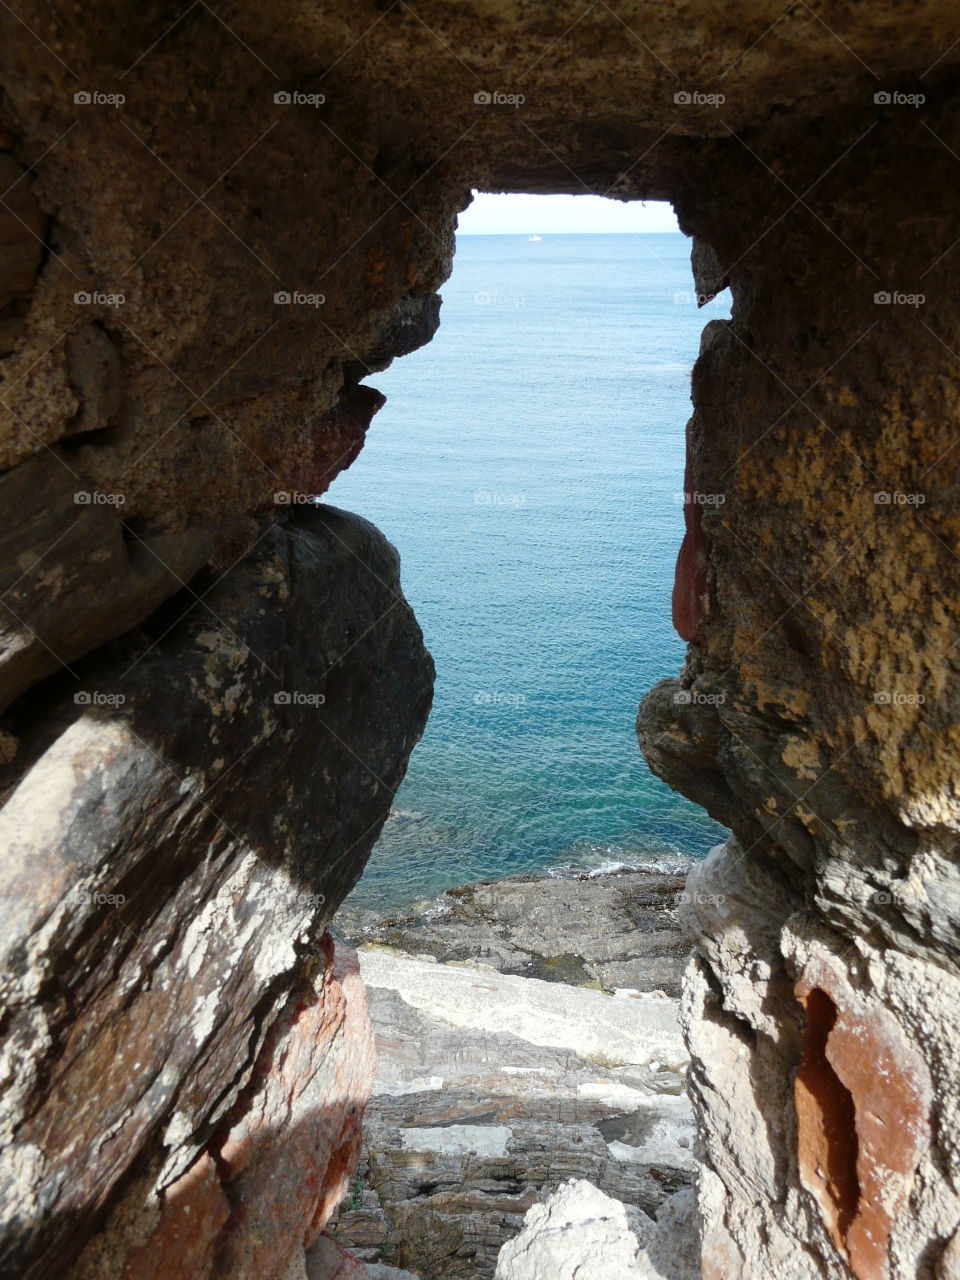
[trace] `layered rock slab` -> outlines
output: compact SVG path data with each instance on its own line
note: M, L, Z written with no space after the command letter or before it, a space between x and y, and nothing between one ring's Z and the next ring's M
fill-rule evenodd
M408 335L430 325L430 296L449 269L454 219L470 187L668 196L705 247L694 262L699 292L732 284L735 320L709 329L695 376L687 488L725 501L690 518L678 583L678 625L693 641L684 685L690 716L681 724L652 715L643 736L653 766L732 827L754 866L774 867L859 999L865 959L874 996L921 1055L934 1083L931 1142L891 1236L890 1267L956 1269L956 1100L960 1092L951 999L958 942L956 763L956 255L957 49L954 16L943 4L845 6L717 5L497 6L495 28L485 5L234 4L228 14L200 4L176 22L154 7L25 3L0 13L5 207L2 446L4 466L26 465L39 448L69 446L78 470L101 492L124 491L133 531L177 538L190 524L227 564L238 518L270 507L275 489L315 491L358 442L349 414L326 417L403 318ZM787 1266L846 1267L816 1194L766 1151L790 1110L789 1076L803 1058L799 970L770 961L776 1026L754 1043L752 976L703 944L692 999L731 1067L715 1076L716 1126L725 1125L731 1095L758 1103L756 1143L739 1174L719 1152L700 1200L750 1252L765 1230L753 1210L775 1222L755 1263L764 1276ZM77 293L123 282L125 307L75 301ZM77 87L123 90L125 110L76 100ZM325 309L276 303L276 293L323 289ZM526 110L502 109L483 95L523 83ZM274 96L298 87L323 92L325 111ZM118 354L115 383L104 343L72 338L96 325ZM122 614L143 586L134 576L117 585ZM40 647L9 626L13 654L24 644L41 664Z
M374 1061L359 1017L335 1085L313 1083L351 1003L344 993L354 984L353 1008L363 1008L357 979L335 974L323 932L333 908L357 880L429 711L433 667L400 588L397 555L372 525L332 508L308 508L265 525L253 550L218 580L196 584L146 629L87 661L79 702L73 681L51 684L42 733L24 716L20 751L6 772L10 793L0 816L2 832L3 992L3 1268L36 1277L73 1262L98 1226L103 1233L92 1275L122 1275L128 1253L158 1229L176 1233L177 1206L196 1195L210 1224L221 1221L212 1255L197 1258L198 1276L278 1275L291 1250L320 1230L357 1150L358 1124ZM295 1231L270 1228L271 1213L301 1221ZM272 1200L258 1180L273 1160ZM248 1242L268 1238L266 1258Z
M381 1060L374 1097L368 1109L359 1181L336 1221L337 1236L366 1259L385 1255L427 1280L458 1276L491 1280L500 1248L522 1229L523 1215L568 1179L584 1179L631 1207L636 1223L650 1226L670 1195L688 1186L693 1174L693 1136L684 1085L686 1057L680 1038L677 1001L659 988L678 982L681 959L672 953L678 937L679 878L668 874L628 872L560 881L527 877L452 891L423 913L386 921L369 932L402 939L416 954L369 943L359 953ZM585 969L611 963L601 941L625 911L637 925L631 940L621 939L614 972L631 977L631 986L607 992ZM552 980L524 977L513 971L554 952L567 958L562 966L547 966ZM430 950L440 949L451 958L439 963Z
M454 888L422 908L401 912L371 924L358 919L348 899L338 916L337 927L353 944L380 943L416 955L429 955L445 963L467 960L489 965L502 973L606 990L657 991L679 996L681 967L688 951L688 940L676 914L688 868L678 865L675 870L635 869L594 876L523 876Z

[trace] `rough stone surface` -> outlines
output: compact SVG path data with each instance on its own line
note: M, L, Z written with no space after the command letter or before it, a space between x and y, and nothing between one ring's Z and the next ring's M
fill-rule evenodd
M132 1174L147 1178L139 1200L164 1239L179 1237L178 1213L201 1213L187 1201L194 1186L214 1227L224 1208L201 1155L213 1154L231 1215L216 1244L213 1275L275 1274L298 1239L318 1230L340 1196L359 1148L359 1119L374 1069L359 979L334 972L322 936L335 906L353 884L386 815L429 706L433 667L399 587L396 553L368 523L330 508L310 508L265 529L255 549L235 569L116 653L102 656L84 672L89 699L75 702L72 681L53 690L41 732L25 714L20 749L7 771L10 794L0 814L4 1006L2 1125L3 1266L25 1276L46 1276L76 1257L98 1227L111 1261L90 1263L97 1277L120 1276L131 1244L146 1244L153 1230L123 1199Z
M588 1182L582 1180L565 1183L546 1201L531 1208L525 1218L523 1231L501 1249L496 1271L496 1280L573 1280L582 1275L604 1275L613 1280L641 1280L643 1274L637 1260L641 1244L630 1225L624 1205L599 1191Z
M636 1228L650 1228L672 1193L689 1186L693 1171L693 1137L684 1086L686 1059L680 1039L676 1001L659 988L677 986L682 958L677 954L676 875L638 872L562 880L525 877L448 893L419 915L366 928L365 933L403 943L413 955L369 942L360 953L381 1064L365 1123L364 1150L357 1181L332 1230L357 1256L401 1262L427 1280L492 1280L499 1248L520 1230L524 1212L567 1179L585 1179L630 1206ZM585 970L610 964L613 947L619 976L629 972L631 986L607 992ZM564 964L547 966L549 980L515 973L556 952ZM633 925L612 945L608 941L629 918Z
M54 454L45 450L0 476L0 501L8 519L0 531L2 607L0 614L0 709L4 709L20 694L46 676L63 669L71 673L74 661L130 629L185 586L210 559L211 541L200 531L141 536L128 532L114 504L102 502L93 482L60 463Z
M693 237L697 292L730 284L734 316L705 329L688 432L687 533L677 571L677 625L691 643L684 673L645 698L638 730L651 767L735 832L708 893L737 901L738 954L707 903L684 1000L703 1156L699 1195L707 1275L910 1279L956 1271L960 1121L957 648L958 165L960 49L952 7L941 3L600 3L358 2L151 6L25 0L0 9L0 468L18 494L33 465L65 469L66 484L123 500L92 520L45 474L22 540L18 509L3 504L0 687L11 698L0 754L14 769L7 801L5 1095L6 1258L11 1266L61 1272L91 1231L159 1179L172 1186L207 1148L182 1134L225 1110L289 995L294 946L313 946L323 922L286 907L256 917L238 954L235 904L277 892L291 844L269 817L295 808L305 861L343 856L344 879L306 876L333 900L361 870L373 786L345 785L313 739L263 760L264 729L239 708L251 756L211 717L189 654L165 662L168 719L161 740L130 738L129 717L71 712L61 664L120 675L117 652L161 637L168 611L255 545L277 497L319 493L355 454L377 399L357 379L430 334L468 188L669 197ZM875 1228L889 1244L869 1258L855 1238L882 1166L848 1159L872 1098L849 1069L842 1030L864 1016L910 1119ZM159 985L178 966L192 919L208 921L234 965L210 966L201 979L221 1015L200 1007L195 983ZM76 880L86 889L129 897L132 937L94 911L56 908ZM141 1090L113 1037L142 1012L157 1040ZM247 865L205 807L242 790L250 800L232 826L254 850ZM824 1042L803 974L828 969L836 1018ZM416 717L401 714L402 731L376 759L388 793L402 769ZM822 1081L798 1101L793 1085L808 1049L847 1109L824 1107ZM387 693L409 682L409 664L370 652ZM801 1174L801 1152L838 1156L826 1187ZM261 589L248 582L241 610L264 641ZM95 1080L102 1108L96 1116L68 1086ZM209 1018L223 1015L222 1053L202 1050ZM754 876L775 887L775 910L748 899ZM150 841L118 849L116 832L134 824ZM353 750L351 707L339 737Z
M664 1203L655 1224L583 1180L571 1180L527 1212L522 1231L501 1248L494 1280L576 1280L593 1275L608 1280L699 1280L700 1272L691 1191L677 1193Z
M334 1240L327 1236L321 1236L304 1260L303 1280L369 1280L370 1274L364 1264L353 1257Z
M355 918L348 902L337 916L336 927L352 944L381 943L415 955L429 955L445 963L467 960L494 967L498 972L605 990L658 991L679 996L679 976L690 944L676 916L686 872L678 871L640 870L579 877L519 876L487 884L470 885L451 890L421 909L368 924Z

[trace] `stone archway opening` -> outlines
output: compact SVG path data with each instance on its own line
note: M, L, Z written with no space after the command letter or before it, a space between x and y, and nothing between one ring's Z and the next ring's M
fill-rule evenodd
M684 1012L698 1125L700 1230L706 1276L855 1274L865 1280L959 1270L957 958L958 391L957 42L951 12L939 3L848 5L509 5L421 3L144 6L131 16L110 0L73 10L25 2L0 13L0 150L3 154L2 382L4 915L3 1266L29 1277L164 1265L163 1243L183 1262L181 1208L203 1209L204 1233L188 1262L198 1276L239 1276L248 1247L264 1274L282 1276L321 1224L356 1139L369 1057L341 1036L363 996L322 940L333 906L356 881L427 713L431 673L384 541L361 522L277 508L320 493L357 448L378 398L358 378L429 335L467 188L670 198L694 244L696 290L733 289L733 323L709 330L695 368L686 488L725 495L724 510L691 513L679 614L689 646L682 676L659 683L643 700L638 731L651 768L735 833L688 889L695 948ZM800 1157L794 1083L803 1055L804 992L825 991L836 1018L815 1051L853 1103L825 1108L845 1131L830 1138L858 1204L842 1238ZM299 1064L324 1033L330 1076L303 1067L292 1133L282 1061ZM310 1180L278 1178L302 1143L323 1155ZM809 1107L804 1151L819 1152L824 1107ZM283 1229L262 1231L265 1205Z
M674 569L687 506L683 480L690 376L704 325L729 315L728 295L696 298L689 247L668 204L520 194L480 196L459 216L453 272L442 288L441 326L429 344L370 377L388 401L373 421L360 457L334 483L324 499L373 519L400 550L406 595L415 608L437 667L433 710L383 834L348 907L391 911L454 886L518 873L591 871L639 862L678 866L725 838L724 830L649 773L634 744L636 694L682 665L683 647L670 622Z

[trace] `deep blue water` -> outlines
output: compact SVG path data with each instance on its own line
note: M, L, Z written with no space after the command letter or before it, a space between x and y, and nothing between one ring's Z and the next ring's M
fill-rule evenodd
M728 314L727 296L699 311L693 303L688 239L675 234L460 238L435 340L370 380L388 396L357 462L332 485L326 500L373 520L401 552L403 585L438 667L434 711L353 903L384 910L464 882L522 872L702 856L724 833L705 813L650 775L633 731L637 702L654 681L679 671L685 650L669 623L673 567L682 534L682 479L690 374L705 321Z

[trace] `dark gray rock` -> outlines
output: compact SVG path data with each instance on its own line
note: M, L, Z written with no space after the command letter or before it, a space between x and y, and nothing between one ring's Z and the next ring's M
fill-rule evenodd
M439 327L442 300L439 294L429 293L416 296L406 295L392 308L373 321L371 340L360 360L343 362L344 381L349 384L369 375L386 369L396 357L412 352L430 341Z
M492 966L497 972L613 991L622 988L679 995L681 969L689 946L676 914L687 871L623 870L609 875L569 877L520 876L452 889L433 902L372 924L360 921L347 903L335 926L352 944L381 943L415 955L430 955L443 962L473 961Z
M185 586L210 557L212 543L206 533L197 530L138 535L124 524L124 493L104 493L77 468L76 460L45 449L0 478L0 711L33 685L130 629ZM91 383L100 376L89 362L95 355L92 347L84 357L82 378L91 378L90 413L107 414L111 393L103 387L94 396Z

